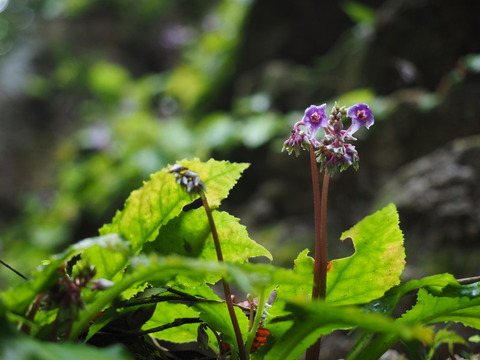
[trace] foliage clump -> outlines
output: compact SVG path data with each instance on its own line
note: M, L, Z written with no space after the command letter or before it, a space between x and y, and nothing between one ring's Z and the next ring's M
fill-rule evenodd
M251 238L237 219L218 208L248 165L212 160L205 163L195 159L178 161L183 170L187 168L199 176L207 191L186 193L167 167L156 173L128 198L123 209L100 231L100 237L83 240L45 262L21 285L1 293L1 314L6 325L3 330L6 341L1 342L0 352L17 354L20 358L30 350L18 345L26 339L31 351L39 349L53 353L65 354L74 359L88 353L104 358L143 359L147 352L152 359L173 356L189 358L179 345L187 344L197 357L209 358L296 359L320 337L339 329L360 329L362 334L347 359L376 359L397 342L421 342L432 359L436 348L445 342L450 345L465 341L448 329L437 333L430 324L456 321L480 330L478 315L480 300L477 281L458 281L451 275L443 274L401 283L400 279L405 263L403 238L395 205L390 205L367 217L340 237L353 240L355 252L352 256L331 261L329 265L325 299L311 300L314 260L305 249L299 254L292 269L250 262L251 258L262 257L272 260L270 252ZM211 287L221 279L236 288L238 293L233 302L240 333L234 330L224 298ZM201 208L187 210L186 206L200 197L207 198L225 261L218 262L210 220ZM401 297L412 292L417 293L417 303L400 317L392 316ZM106 349L95 349L89 345L117 345ZM242 354L238 346L244 346L247 351ZM73 345L80 341L87 345Z

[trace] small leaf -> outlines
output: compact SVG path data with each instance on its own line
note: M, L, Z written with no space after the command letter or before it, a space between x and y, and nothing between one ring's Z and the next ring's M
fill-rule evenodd
M466 342L461 336L454 332L446 329L440 329L435 335L435 348L436 348L442 344L447 344L447 345L449 349L450 353L453 353L453 348L454 344L465 344Z
M356 253L349 257L332 261L332 269L327 276L327 302L345 305L352 304L362 304L381 297L387 290L400 283L400 276L405 266L405 254L403 244L403 235L398 225L399 219L395 206L391 204L374 214L367 217L349 230L343 233L341 239L352 238Z
M469 343L470 342L476 343L480 343L480 335L474 335L468 338Z

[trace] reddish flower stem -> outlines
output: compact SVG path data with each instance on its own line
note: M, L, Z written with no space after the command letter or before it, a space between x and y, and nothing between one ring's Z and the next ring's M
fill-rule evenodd
M314 272L314 284L312 290L312 299L324 299L326 295L327 259L328 250L327 235L327 206L328 198L329 176L327 171L324 172L322 187L322 191L320 193L319 182L319 175L314 146L310 144L310 159L312 180L314 207L315 237ZM306 360L316 360L319 358L321 346L321 338L319 338L314 345L309 348L306 353Z
M247 360L247 357L243 341L241 332L237 318L235 313L230 289L228 284L223 278L222 281L226 303L236 337L240 360ZM204 193L201 194L202 203L207 215L216 251L218 261L220 262L224 261L222 252L217 231L216 227L209 204L206 197Z

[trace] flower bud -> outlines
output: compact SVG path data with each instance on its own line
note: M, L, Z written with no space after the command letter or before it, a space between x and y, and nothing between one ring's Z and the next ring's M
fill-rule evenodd
M171 173L175 176L177 184L181 185L185 189L187 193L194 195L198 195L202 193L206 192L206 187L204 183L200 179L199 174L179 164L176 164L166 171Z

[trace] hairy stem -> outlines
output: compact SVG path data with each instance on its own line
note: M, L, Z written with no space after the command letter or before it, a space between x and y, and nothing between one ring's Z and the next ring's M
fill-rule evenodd
M226 303L236 337L240 360L247 360L245 348L243 341L241 332L237 318L234 309L230 288L227 282L223 279L222 281ZM202 203L207 215L216 251L218 262L223 262L224 261L222 252L217 231L215 223L212 214L211 210L206 197L204 193L201 194Z
M324 299L326 294L327 260L328 249L327 236L327 206L328 198L329 176L326 170L324 174L321 193L319 186L319 176L314 147L310 144L310 159L312 180L314 207L315 239L314 272L314 283L312 291L312 299ZM309 348L306 353L306 360L318 360L321 347L321 338L319 338L314 345Z

